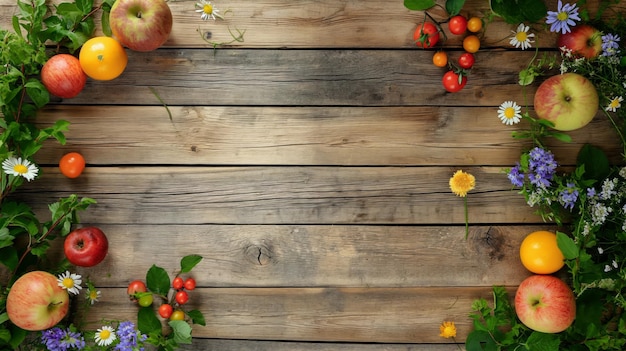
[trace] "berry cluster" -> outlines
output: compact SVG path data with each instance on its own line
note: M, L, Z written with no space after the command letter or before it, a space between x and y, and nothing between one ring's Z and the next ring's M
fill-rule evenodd
M188 291L193 291L196 287L196 283L195 279L190 277L185 279L177 275L171 285L172 291L166 296L157 295L161 297L163 302L158 308L158 313L162 318L172 320L185 320L185 313L182 309L182 306L188 303L189 299ZM140 280L135 280L128 285L127 292L131 301L136 301L140 307L148 307L153 305L155 293L148 291L146 284Z
M475 61L475 53L480 49L480 41L479 34L483 28L483 20L478 17L474 17L468 18L459 14L449 17L445 22L438 22L426 13L427 17L431 20L418 25L414 33L414 40L417 46L423 48L435 48L439 42L441 38L447 39L446 35L442 28L442 24L447 23L449 32L454 35L464 35L462 45L465 52L460 55L454 64L449 58L447 53L442 49L438 49L433 56L433 64L438 67L448 68L442 79L442 83L446 91L453 93L462 90L467 83L467 76Z

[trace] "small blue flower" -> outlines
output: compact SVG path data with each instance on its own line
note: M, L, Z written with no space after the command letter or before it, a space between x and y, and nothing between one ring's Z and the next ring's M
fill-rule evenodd
M547 17L546 24L551 24L550 31L553 32L560 32L563 34L567 33L571 31L570 27L576 26L576 22L581 20L578 14L578 9L576 4L567 4L563 5L562 1L558 0L558 6L556 12L552 11L547 11Z
M129 321L125 321L120 323L116 332L117 336L119 340L119 344L116 345L115 350L122 351L143 350L143 347L140 347L140 343L143 343L148 337L135 329L135 324Z
M508 178L512 184L514 186L518 187L522 187L524 184L524 180L525 176L524 175L522 171L521 173L521 167L519 163L517 163L516 166L511 169L508 174Z
M602 56L613 56L619 54L620 50L619 49L619 41L621 40L619 36L610 33L605 35L601 36L602 42L602 51L603 49Z
M537 147L536 147L529 151L529 172L528 176L531 184L543 188L550 186L556 170L557 166L554 156L550 151Z
M84 338L80 333L71 331L69 329L65 330L56 327L42 332L42 342L46 347L50 351L82 350L86 344Z
M574 183L568 183L566 189L562 190L559 196L559 201L563 206L566 209L572 210L573 209L578 198L579 192Z

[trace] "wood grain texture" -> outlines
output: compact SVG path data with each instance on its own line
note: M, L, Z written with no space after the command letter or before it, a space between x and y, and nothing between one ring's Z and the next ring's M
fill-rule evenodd
M97 199L98 203L81 216L84 221L97 223L144 224L293 224L464 224L463 200L450 192L448 180L457 169L452 167L181 167L107 167L87 169L81 178L73 180L67 179L55 168L45 168L43 177L36 182L24 186L18 195L40 213L46 211L46 204L73 193ZM475 223L538 223L542 221L512 189L501 168L479 167L465 169L480 179L476 189L468 195L470 222Z
M471 310L471 303L478 298L492 299L491 288L468 287L394 288L282 288L197 288L190 296L189 306L203 311L207 325L195 327L193 336L203 338L308 341L345 342L418 343L443 343L453 341L439 337L439 326L443 320L456 320L458 340L464 340L471 327L471 322L467 317ZM136 317L136 307L128 300L125 289L102 288L102 300L92 307L85 321L87 326L98 327L102 324L101 318L117 320Z
M124 288L133 277L142 278L137 272L147 271L154 263L172 272L179 267L179 258L192 253L205 257L193 272L199 286L220 288L232 287L422 287L516 285L530 274L521 269L517 248L525 236L532 231L551 228L546 226L471 226L468 239L464 240L465 231L463 226L437 226L255 225L100 225L110 241L110 251L103 263L95 267L78 269L85 276L97 277L99 286Z
M196 351L314 351L416 351L454 351L465 350L464 345L456 344L391 344L369 343L328 343L306 342L253 341L248 340L195 339L193 345L182 346L181 350Z
M322 165L357 166L361 165L436 166L468 166L485 165L511 167L523 149L530 144L511 138L511 132L525 129L528 124L522 123L513 127L503 125L497 117L496 109L491 107L314 107L194 106L170 107L172 117L171 121L165 108L153 106L103 106L96 109L91 106L53 105L40 112L36 119L41 126L52 125L58 118L71 122L65 147L51 141L39 154L37 161L43 164L56 164L65 152L78 151L85 156L89 166L120 165L239 165ZM569 133L573 139L572 143L549 142L561 165L574 165L579 148L586 143L597 143L603 136L615 134L605 115L599 114L593 122L584 129ZM621 156L618 138L608 138L602 141L602 146L614 162L619 162Z

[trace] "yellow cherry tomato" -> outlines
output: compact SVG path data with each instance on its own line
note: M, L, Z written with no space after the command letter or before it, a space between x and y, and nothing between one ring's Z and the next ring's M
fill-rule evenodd
M184 320L185 314L182 310L174 310L170 316L170 320Z
M446 66L448 62L448 58L447 54L443 51L437 51L433 56L433 64L438 67L444 67Z
M475 32L474 33L478 32L482 29L483 25L482 19L478 17L471 17L468 21L467 25L467 29L471 32Z
M104 36L92 38L85 42L81 48L79 55L79 61L84 72L93 79L98 80L111 80L118 77L125 69L128 62L127 54L125 50L119 42L113 38Z
M475 35L469 35L463 39L463 46L464 50L470 53L475 53L479 50L480 46L480 39Z
M537 274L551 274L556 272L564 266L564 257L561 251L558 247L555 233L548 231L537 231L531 233L524 238L520 247L520 258L523 266L531 272Z

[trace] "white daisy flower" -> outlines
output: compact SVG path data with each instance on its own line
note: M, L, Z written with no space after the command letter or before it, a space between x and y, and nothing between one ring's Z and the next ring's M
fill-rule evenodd
M95 340L98 346L106 346L110 345L116 340L116 336L115 331L111 326L103 326L103 327L99 329L98 328L96 333L95 334Z
M71 273L67 270L66 272L58 276L58 285L62 288L67 290L70 294L78 295L82 287L79 285L82 283L81 276L77 274Z
M90 304L92 305L99 301L99 299L101 296L101 291L100 291L93 289L89 289L86 295L86 299L89 300Z
M34 179L37 175L39 171L36 165L27 160L20 157L16 158L14 157L10 157L2 162L2 168L5 173L10 175L17 176L21 176L30 181Z
M498 110L498 116L502 122L507 125L511 125L519 123L521 119L521 108L516 102L512 101L506 101L501 104Z
M623 102L623 97L621 96L617 97L613 97L608 105L605 109L606 111L615 112L616 112L617 108L620 108L621 106L621 102Z
M511 45L517 48L521 48L523 50L531 48L531 43L535 42L530 38L534 38L534 33L528 33L530 27L520 23L516 31L512 31L513 35L514 34L510 41L510 45Z
M196 8L199 8L195 11L198 13L201 13L201 18L202 20L206 20L211 19L216 20L216 18L223 19L222 15L219 14L219 10L214 7L211 3L210 1L203 0L200 2L195 4Z

